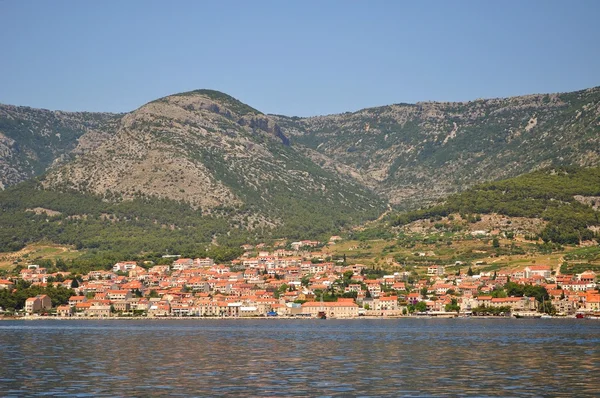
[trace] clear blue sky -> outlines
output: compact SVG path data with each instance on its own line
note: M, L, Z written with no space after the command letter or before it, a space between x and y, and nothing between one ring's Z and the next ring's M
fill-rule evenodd
M500 1L376 1L244 1L135 1L34 1L0 0L0 102L52 109L125 112L161 96L201 88L221 90L266 113L306 116L351 111L370 106L431 100L458 101L536 93L571 91L600 85L600 1L554 1L548 0Z

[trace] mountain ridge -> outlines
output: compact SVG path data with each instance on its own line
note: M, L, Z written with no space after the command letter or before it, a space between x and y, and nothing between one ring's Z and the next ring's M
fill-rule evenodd
M514 176L556 163L592 166L600 162L599 148L600 114L600 86L571 93L549 94L536 94L518 97L487 99L465 102L424 102L417 104L401 104L363 109L356 112L306 118L275 117L285 133L297 142L325 157L320 164L333 171L344 167L341 173L366 182L369 187L396 205L407 204L418 205L424 197L430 202L475 183Z
M413 208L462 190L476 183L510 177L553 165L593 166L600 163L600 86L569 93L541 94L457 102L424 101L413 104L402 103L362 109L354 112L304 118L265 114L224 93L214 90L202 89L173 94L149 102L129 113L119 114L70 113L0 105L0 138L4 138L0 161L0 184L7 186L43 173L44 187L68 187L101 195L108 193L130 199L141 194L185 201L198 208L240 205L247 189L256 190L266 180L252 176L268 165L273 149L282 143L314 170L321 169L332 178L363 190L372 191L384 201L402 207ZM36 134L42 137L55 137L62 145L48 146L47 140L27 151L29 158L18 151ZM29 163L44 152L51 153L34 168ZM280 156L276 176L285 173L285 158ZM247 186L235 193L227 187L232 184ZM229 167L237 167L237 177L230 176ZM7 110L18 109L20 114L8 114ZM302 178L296 178L296 185L302 185ZM169 163L180 161L180 168ZM162 175L155 169L166 169Z
M212 90L196 90L159 98L125 114L65 114L30 110L0 118L0 132L14 140L13 148L29 145L27 161L48 151L45 162L21 175L25 182L1 192L0 234L3 247L16 249L34 240L47 239L84 248L147 250L153 248L172 251L177 247L251 241L274 236L320 238L377 218L392 204L408 208L421 207L480 182L491 181L557 164L591 166L600 164L600 87L578 92L459 103L437 103L385 106L344 114L306 118L267 115L223 93ZM0 160L12 167L11 158L7 155ZM8 155L22 153L8 150ZM36 133L43 138L35 142Z
M287 228L290 234L293 225L300 230L327 229L349 222L358 223L378 216L384 207L384 202L355 182L342 180L319 167L293 147L274 121L228 96L211 91L198 90L153 101L121 117L112 135L94 149L75 156L71 161L50 169L39 179L43 189L67 193L72 191L91 194L116 203L147 197L184 203L190 206L190 210L208 217L229 217L231 227L254 231ZM45 206L37 203L33 208Z
M0 104L0 188L4 188L42 173L56 162L63 161L71 152L80 153L92 148L102 139L107 136L119 114L106 113L54 111L21 106L17 106Z

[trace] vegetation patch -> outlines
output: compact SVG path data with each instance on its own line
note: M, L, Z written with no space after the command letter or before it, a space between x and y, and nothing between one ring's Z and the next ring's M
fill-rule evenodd
M542 170L511 179L479 185L460 194L452 195L442 203L425 209L403 213L397 216L393 222L395 226L405 225L416 220L444 217L454 213L460 214L462 218L472 219L474 215L495 213L513 217L540 218L548 222L539 236L546 242L577 244L582 241L594 239L595 233L587 227L600 225L599 214L592 207L581 203L575 199L575 195L594 196L600 195L600 168L563 167Z

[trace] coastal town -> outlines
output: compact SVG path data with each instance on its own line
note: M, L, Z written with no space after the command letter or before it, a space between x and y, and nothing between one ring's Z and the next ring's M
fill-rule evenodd
M552 316L579 317L595 317L600 315L600 295L595 271L587 271L577 274L558 274L548 265L529 265L518 269L478 272L477 268L447 273L447 266L428 265L418 272L404 270L399 265L391 271L372 268L361 264L348 264L344 259L329 261L323 256L321 242L305 240L291 243L277 249L263 244L242 246L245 254L226 264L218 264L210 258L183 258L177 255L165 255L160 265L131 261L116 262L111 270L95 270L83 275L74 275L68 272L49 272L43 267L32 263L21 269L19 275L0 280L0 289L14 290L18 282L40 287L61 286L73 291L68 301L54 305L49 295L41 294L27 298L23 308L15 312L3 307L2 313L11 317L76 319L80 318L169 317L197 317L242 318L255 317L335 318L427 316L438 317L479 316L547 317ZM341 237L333 236L328 244L334 244Z

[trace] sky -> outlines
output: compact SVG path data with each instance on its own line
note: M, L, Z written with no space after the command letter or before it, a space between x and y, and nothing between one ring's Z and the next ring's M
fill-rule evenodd
M556 1L552 0L496 1L307 0L301 1L226 0L162 1L144 0L64 1L0 0L0 103L70 111L128 112L165 95L202 88L220 90L263 112L293 116L307 116L345 112L373 106L424 101L461 101L539 93L568 92L600 85L600 0Z

